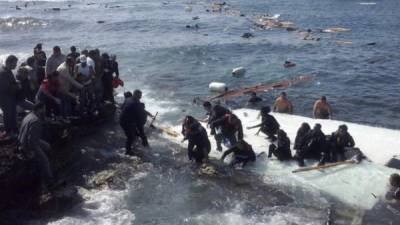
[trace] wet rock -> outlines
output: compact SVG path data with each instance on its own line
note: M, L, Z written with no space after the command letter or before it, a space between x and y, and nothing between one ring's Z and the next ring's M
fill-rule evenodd
M101 24L106 22L102 20L98 20L100 21L97 21L97 23Z
M376 45L376 42L370 42L372 43L367 43L367 45L371 46Z
M52 8L53 11L61 11L61 9L59 8Z
M199 16L194 16L196 17L192 17L192 20L198 20L199 18Z

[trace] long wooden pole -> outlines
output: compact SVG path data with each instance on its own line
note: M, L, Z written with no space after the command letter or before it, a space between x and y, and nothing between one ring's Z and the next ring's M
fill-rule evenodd
M347 160L345 161L337 162L333 163L329 163L322 165L318 166L314 166L302 168L297 169L292 171L292 173L295 173L308 171L322 169L336 166L340 165L349 164L354 164L357 162L353 160Z

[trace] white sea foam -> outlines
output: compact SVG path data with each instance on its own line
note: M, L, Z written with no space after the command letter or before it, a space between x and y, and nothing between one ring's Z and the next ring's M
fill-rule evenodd
M69 216L57 221L49 223L51 225L67 224L72 225L79 225L83 224L92 225L110 225L108 224L119 225L131 224L135 219L135 215L127 209L124 199L126 197L128 190L121 191L111 190L101 190L103 191L81 193L84 198L90 198L87 200L80 206L84 213L80 212L75 216Z
M361 2L358 4L363 5L375 5L378 3L372 2Z
M224 224L247 225L287 225L298 224L317 225L323 222L319 217L323 217L325 215L319 215L313 214L310 218L306 212L302 212L302 209L287 209L282 212L281 210L277 209L274 210L262 215L244 215L240 205L236 205L238 206L228 212L220 213L216 213L212 214L210 213L202 214L197 216L193 219L196 223L201 224Z

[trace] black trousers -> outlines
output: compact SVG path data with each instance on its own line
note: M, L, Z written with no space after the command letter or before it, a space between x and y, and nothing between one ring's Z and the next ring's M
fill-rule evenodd
M130 152L132 147L132 145L136 137L135 126L131 124L132 125L120 124L125 134L127 139L126 140L125 148L127 152Z

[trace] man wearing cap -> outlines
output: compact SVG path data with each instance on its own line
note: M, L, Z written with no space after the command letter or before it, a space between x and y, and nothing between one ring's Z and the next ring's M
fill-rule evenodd
M85 107L89 107L92 103L87 101L87 97L88 95L91 102L93 100L94 90L92 82L92 79L94 79L94 68L88 64L87 58L86 56L82 54L79 58L80 63L76 65L74 72L75 72L75 77L79 82L87 87L84 92L81 92L80 101L81 111L83 112L85 109Z
M53 53L49 58L46 63L46 75L47 77L50 73L51 74L57 70L58 66L65 62L66 56L61 53L61 50L59 46L55 46L53 49Z

